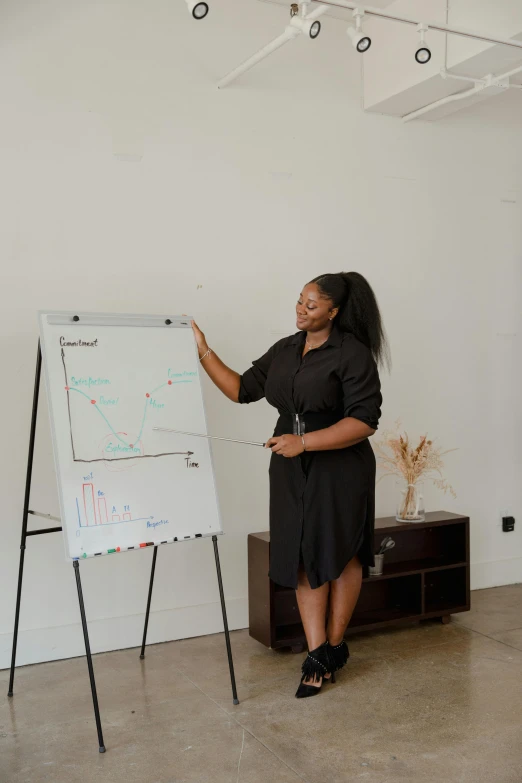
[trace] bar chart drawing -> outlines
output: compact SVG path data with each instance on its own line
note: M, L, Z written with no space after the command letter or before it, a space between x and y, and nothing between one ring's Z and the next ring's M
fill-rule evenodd
M82 482L82 487L81 498L76 498L76 502L78 510L78 524L80 528L91 527L129 522L141 521L154 519L154 516L133 518L129 505L122 506L125 511L118 513L115 506L111 507L111 513L109 521L109 510L107 498L101 490L96 490L95 486L92 480Z
M83 504L86 522L86 526L94 525L98 524L98 518L96 512L96 508L94 496L94 485L91 483L85 483L83 486Z
M100 523L103 524L108 522L107 503L106 498L103 496L98 498L98 508Z

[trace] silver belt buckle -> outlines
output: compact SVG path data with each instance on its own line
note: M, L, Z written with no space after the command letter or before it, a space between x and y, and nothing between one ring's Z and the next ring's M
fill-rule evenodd
M296 413L293 420L293 434L298 435L305 435L305 424L303 419L300 415Z

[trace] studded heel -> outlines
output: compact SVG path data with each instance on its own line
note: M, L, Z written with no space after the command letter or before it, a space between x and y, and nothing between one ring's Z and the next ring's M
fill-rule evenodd
M309 652L302 664L302 673L301 682L295 694L296 698L301 698L315 695L321 690L322 684L330 681L335 682L334 663L329 652L329 645L326 640L322 645ZM304 679L308 679L318 683L321 678L321 685L318 686L305 684ZM324 675L331 672L331 677L327 679Z

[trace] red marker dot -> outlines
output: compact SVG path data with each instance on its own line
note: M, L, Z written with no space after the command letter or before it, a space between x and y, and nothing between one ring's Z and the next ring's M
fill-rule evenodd
M64 389L68 391L69 389L70 391L70 387L68 386L63 387L66 388Z
M150 396L150 394L148 393L146 393L146 397L149 398Z
M168 380L168 385L172 385L172 381L170 380Z
M92 405L96 404L96 400L92 399L91 402L91 404L94 404Z
M129 444L129 447L132 448L133 448L133 444Z

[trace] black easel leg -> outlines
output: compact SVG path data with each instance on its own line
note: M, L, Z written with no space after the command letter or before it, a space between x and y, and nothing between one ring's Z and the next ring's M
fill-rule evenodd
M22 585L25 549L25 543L20 546L20 558L18 582L15 617L12 651L10 676L8 692L8 697L13 697L14 678L16 657L18 633L20 610Z
M149 618L152 594L156 563L157 552L158 548L156 545L154 548L151 571L149 588L145 620L142 644L140 658L143 660L145 656L145 649Z
M37 415L42 359L40 342L38 342L32 412L25 490L20 553L20 558L14 628L10 676L8 694L9 698L13 696L14 675L16 658L21 598L24 561L26 543L30 496L34 449Z
M91 653L88 632L81 582L80 577L79 562L74 560L73 564L76 580L80 609L85 644L88 668L92 694L93 703L99 743L99 752L104 754L105 750L98 701Z
M212 538L214 546L215 559L219 588L222 610L226 643L231 681L233 697L233 703L237 705L239 702L237 695L235 678L232 655L229 632L226 611L224 596L217 541L217 536L213 534Z

